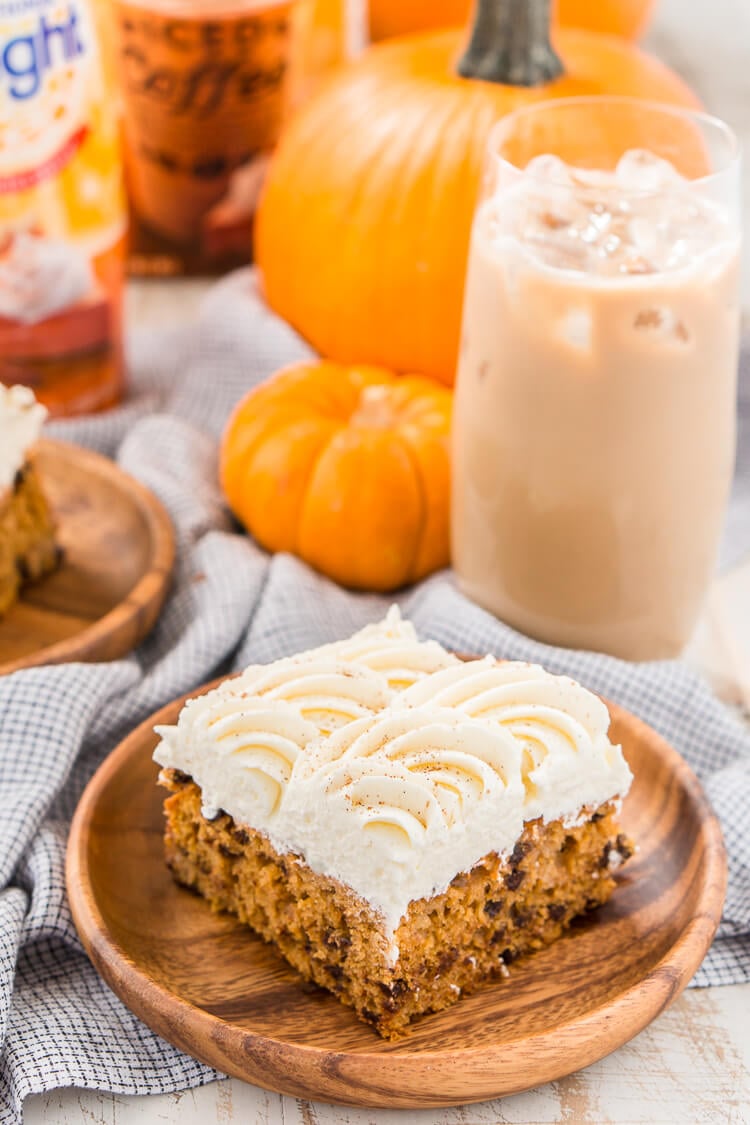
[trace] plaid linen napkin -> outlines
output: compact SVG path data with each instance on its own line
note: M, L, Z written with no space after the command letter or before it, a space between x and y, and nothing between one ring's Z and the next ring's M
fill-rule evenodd
M126 406L108 415L54 424L47 432L108 453L161 498L173 518L180 546L174 588L153 634L127 659L100 665L75 664L26 670L0 680L0 1122L20 1121L25 1096L68 1085L128 1093L166 1092L210 1081L218 1075L164 1042L134 1017L101 981L86 958L73 926L64 890L64 856L69 821L85 783L116 743L155 708L217 674L344 636L383 614L392 599L347 593L289 556L268 557L231 525L216 483L217 436L233 403L252 385L285 363L309 357L309 348L257 299L253 271L243 271L219 283L207 296L194 326L147 333L131 341L132 396ZM729 856L729 888L721 930L692 984L702 986L750 981L750 732L687 666L676 661L633 665L606 656L549 647L525 638L466 600L445 571L407 592L398 600L423 637L433 637L448 647L543 663L552 671L568 673L644 718L678 749L700 776L722 822ZM750 364L746 360L740 402L741 434L739 465L723 552L728 564L750 549Z

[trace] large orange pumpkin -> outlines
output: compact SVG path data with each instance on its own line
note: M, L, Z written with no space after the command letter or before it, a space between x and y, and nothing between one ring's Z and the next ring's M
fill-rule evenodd
M257 219L256 249L269 305L296 327L320 353L339 361L376 363L396 371L419 371L453 384L468 241L488 133L495 121L514 107L547 98L607 92L694 106L697 101L683 82L663 65L623 40L582 31L560 30L555 40L564 69L562 74L548 38L548 0L479 0L470 49L460 62L463 74L489 76L492 81L468 80L457 73L462 35L451 31L408 37L371 48L362 59L337 75L291 123L273 159Z
M387 591L421 578L449 562L450 419L453 394L432 381L418 376L395 376L382 369L318 362L288 367L248 394L233 413L222 438L221 482L231 509L260 544L270 551L291 551L324 574L351 588Z
M469 17L473 0L368 0L370 39L376 41L414 32L463 25ZM655 0L556 0L554 15L562 26L580 28L635 39L642 34L655 5Z

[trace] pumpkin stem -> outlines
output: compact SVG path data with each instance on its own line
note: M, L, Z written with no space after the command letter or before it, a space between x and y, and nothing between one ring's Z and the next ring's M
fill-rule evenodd
M565 70L550 41L550 0L477 0L473 26L469 44L458 64L458 73L464 77L517 86L531 87L546 83L560 76Z

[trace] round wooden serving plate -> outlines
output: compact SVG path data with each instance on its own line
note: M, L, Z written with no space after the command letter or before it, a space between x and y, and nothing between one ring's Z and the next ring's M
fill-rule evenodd
M612 739L621 743L636 779L623 807L622 822L640 849L628 864L613 899L552 946L512 965L509 979L484 988L444 1012L421 1019L406 1040L386 1044L331 995L304 984L275 951L229 915L214 915L203 900L175 884L165 866L162 845L164 791L156 786L158 767L152 762L155 723L174 723L183 701L179 699L142 724L109 756L87 787L73 820L67 856L67 886L76 926L95 967L124 1002L158 1034L209 1065L263 1087L294 1096L354 1105L411 1108L453 1105L513 1093L563 1076L603 1057L640 1031L676 998L700 964L720 919L726 884L725 855L719 825L693 773L673 748L632 715L612 705Z
M20 599L0 620L0 675L34 665L78 661L103 661L117 659L132 649L152 628L165 597L174 560L174 536L171 522L163 506L147 489L100 454L66 443L44 440L38 444L34 460L57 525L57 539L65 554L57 571L24 588Z

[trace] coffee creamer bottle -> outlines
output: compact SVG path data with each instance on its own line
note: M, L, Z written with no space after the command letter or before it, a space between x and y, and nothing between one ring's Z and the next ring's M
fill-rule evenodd
M54 416L104 409L117 401L122 391L122 288L126 223L119 145L118 117L111 79L99 44L92 0L0 0L0 383L29 385Z

